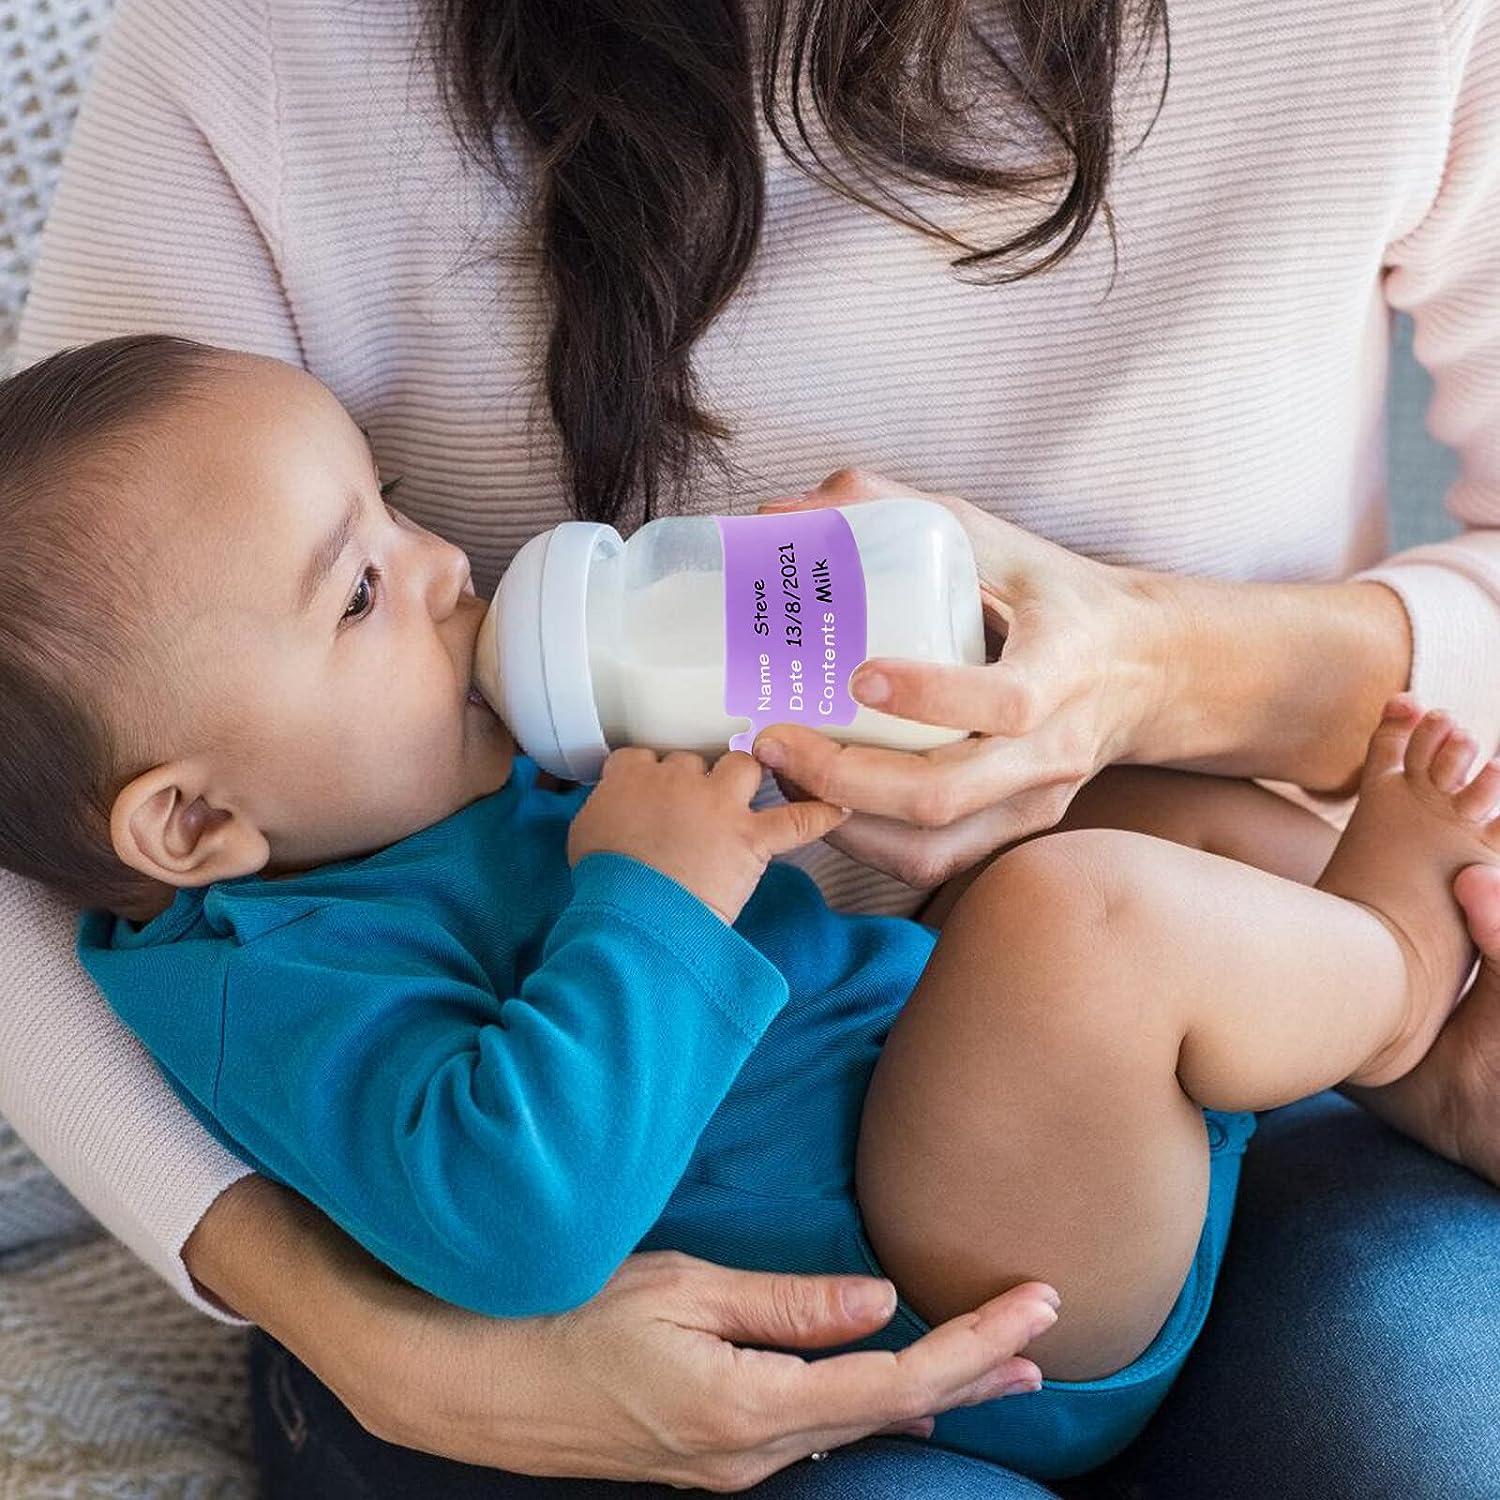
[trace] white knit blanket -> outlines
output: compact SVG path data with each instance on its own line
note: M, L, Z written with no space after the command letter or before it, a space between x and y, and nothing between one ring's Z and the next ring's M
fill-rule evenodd
M191 1497L195 1500L248 1500L257 1492L249 1454L242 1332L204 1319L111 1238L93 1233L79 1242L49 1241L0 1260L0 1500L81 1500L85 1497Z
M246 1500L256 1492L249 1456L243 1333L214 1323L191 1310L94 1222L0 1120L0 1500L83 1500L87 1497ZM6 371L37 241L56 181L62 150L111 0L0 0L0 374Z

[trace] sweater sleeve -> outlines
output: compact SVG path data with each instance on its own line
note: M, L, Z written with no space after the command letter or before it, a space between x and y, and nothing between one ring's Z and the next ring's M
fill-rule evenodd
M588 1300L624 1261L660 1216L706 1126L762 1032L787 1000L787 983L771 961L702 902L660 872L622 855L595 853L573 870L573 895L511 993L497 995L480 960L436 919L399 900L333 902L230 951L223 986L223 1025L180 1026L168 1008L147 1006L148 1043L248 1154L313 1202L401 1276L444 1299L490 1315L519 1317L560 1312Z
M1408 611L1415 646L1410 686L1423 703L1453 710L1490 748L1500 742L1500 422L1500 4L1495 0L1443 0L1450 46L1450 120L1444 159L1435 164L1436 188L1419 222L1387 248L1383 283L1387 302L1413 316L1415 355L1433 377L1434 389L1426 420L1429 432L1457 452L1461 470L1445 501L1465 531L1451 541L1411 549L1360 575L1381 581L1396 591Z
M278 187L273 88L266 23L258 3L190 7L181 0L121 0L99 52L69 143L17 339L21 367L68 345L135 331L167 331L302 363L295 329L278 274L276 220ZM214 1199L246 1171L183 1108L79 966L72 941L72 912L14 876L0 877L0 1111L89 1210L186 1298L217 1317L221 1310L197 1295L180 1257L181 1246Z

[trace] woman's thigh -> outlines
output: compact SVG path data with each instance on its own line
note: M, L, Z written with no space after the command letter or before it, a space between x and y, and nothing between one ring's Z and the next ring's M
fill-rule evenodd
M1327 1094L1263 1117L1243 1168L1235 1228L1207 1327L1169 1399L1140 1440L1109 1469L1104 1493L1140 1500L1270 1500L1282 1496L1317 1496L1321 1500L1492 1500L1500 1491L1500 1191L1424 1151L1346 1101Z
M256 1456L266 1500L537 1500L626 1500L677 1500L687 1492L663 1485L631 1485L572 1479L540 1479L458 1464L387 1444L365 1432L330 1391L285 1350L258 1332L251 1345L251 1380ZM872 1440L836 1451L824 1463L797 1462L747 1493L761 1500L945 1500L1053 1500L1052 1492L990 1464L911 1441Z

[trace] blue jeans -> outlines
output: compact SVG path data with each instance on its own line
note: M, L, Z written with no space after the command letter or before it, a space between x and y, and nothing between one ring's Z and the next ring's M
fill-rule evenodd
M1433 1157L1336 1096L1326 1095L1263 1117L1245 1164L1234 1231L1207 1327L1170 1396L1142 1437L1104 1470L1064 1491L1075 1500L1496 1500L1500 1495L1500 1191ZM257 1451L267 1495L280 1500L429 1500L586 1500L628 1493L623 1486L594 1481L533 1479L454 1464L382 1443L366 1434L317 1380L270 1340L259 1336L251 1350ZM886 1439L839 1449L823 1464L797 1463L751 1491L759 1500L1043 1500L1054 1492L984 1462L914 1442ZM683 1491L644 1484L628 1488L633 1500L675 1500Z

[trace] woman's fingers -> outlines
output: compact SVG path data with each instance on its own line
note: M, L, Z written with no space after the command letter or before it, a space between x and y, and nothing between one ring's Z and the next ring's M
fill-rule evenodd
M863 785L852 780L838 785L856 807L851 816L826 835L827 843L854 859L919 889L929 889L980 862L997 849L1057 825L1087 773L1065 774L1071 762L1067 745L1056 747L1036 741L974 740L955 748L973 756L986 779L980 785L974 809L943 823L918 825L912 816L886 815L859 810L856 799L864 793ZM812 793L789 773L776 773L781 793L791 801L810 798ZM880 750L876 753L922 764L930 758ZM788 726L788 737L822 738L813 732ZM920 811L930 818L945 809L928 802ZM895 792L893 784L873 788L877 797ZM918 790L904 806L917 807L923 794ZM827 753L821 744L812 745L815 756ZM921 783L933 787L934 778Z
M858 861L885 872L918 889L930 889L981 862L997 850L1056 826L1065 814L1081 782L1073 781L1032 786L939 829L916 828L897 820L856 813L827 837L829 844Z
M931 1417L915 1421L895 1423L876 1431L872 1436L906 1436L924 1438L931 1436L934 1426L934 1421Z
M1061 813L1052 816L1056 804L1027 796L981 811L941 829L918 829L897 820L856 813L827 837L829 844L854 860L881 871L917 889L929 890L985 859L998 848L1054 825Z
M886 1430L928 1436L932 1417L948 1409L1036 1389L1042 1379L1036 1366L1017 1352L1055 1321L1056 1293L1044 1285L1029 1282L935 1329L899 1353L860 1352L807 1363L793 1355L724 1346L732 1363L714 1377L728 1407L736 1411L734 1443L707 1466L730 1476L730 1487L742 1488L811 1453L831 1450Z
M1016 737L1034 733L1077 692L1081 674L1097 669L1066 624L1056 625L1048 611L1035 603L1022 603L1010 613L1001 658L987 663L951 665L892 658L872 658L861 664L851 677L850 692L857 702L895 716L990 735Z
M925 1438L931 1436L934 1426L934 1416L948 1410L1035 1391L1041 1378L1037 1365L1017 1356L1004 1360L979 1379L956 1391L943 1407L935 1409L934 1414L912 1419L904 1419L882 1426L873 1426L866 1420L829 1427L806 1429L771 1443L761 1450L767 1461L766 1473L815 1451L827 1452L874 1435L898 1435Z
M1032 732L1054 710L1063 685L1054 677L1029 674L1003 660L983 665L949 665L898 659L871 659L860 666L850 681L850 693L859 703L899 717L984 734L1019 736Z
M1015 740L970 738L920 754L874 746L841 743L805 726L783 724L765 729L751 747L756 760L823 801L926 828L944 827L1039 782L1065 779L1062 768L1043 761L1037 736Z
M1031 1282L1014 1288L935 1329L898 1354L861 1353L808 1363L791 1356L753 1349L735 1351L737 1368L754 1385L753 1404L779 1391L795 1413L798 1394L812 1389L817 1402L794 1427L767 1431L767 1441L810 1427L857 1427L860 1434L893 1424L916 1422L949 1406L986 1398L994 1388L1034 1379L1035 1366L1014 1356L1056 1319L1057 1293L1043 1283ZM773 1345L784 1349L829 1347L868 1335L886 1324L897 1303L892 1283L878 1278L804 1275L740 1270L693 1261L693 1276L679 1284L692 1297L692 1324L726 1341ZM872 1400L894 1403L881 1411Z
M761 1385L773 1385L764 1414L768 1442L794 1428L802 1435L838 1433L845 1442L893 1423L917 1420L975 1399L987 1399L1019 1384L1035 1386L1041 1373L1018 1353L1057 1320L1056 1292L1040 1283L1027 1283L937 1327L899 1352L857 1352L809 1362L783 1362L757 1370Z
M1036 566L1082 561L1062 548L955 495L921 490L871 470L856 468L836 470L805 494L771 499L758 508L764 513L847 505L880 498L899 497L925 499L950 511L964 528L975 554L983 587L1009 597Z
M838 742L811 728L784 723L764 730L752 744L752 753L761 764L794 782L811 796L833 804L926 826L939 826L966 811L958 788L963 772L950 755L940 760L937 752L925 755L879 747ZM964 749L981 745L978 740L962 742ZM984 789L976 787L973 791L982 797Z
M682 1287L692 1295L698 1326L725 1340L767 1344L785 1348L820 1348L853 1341L883 1327L894 1311L897 1297L892 1283L879 1278L747 1271L693 1260L693 1278Z
M847 467L832 472L813 489L802 495L776 498L763 503L759 508L762 513L773 513L789 510L824 508L888 497L905 497L938 500L937 496L920 491L873 471Z

